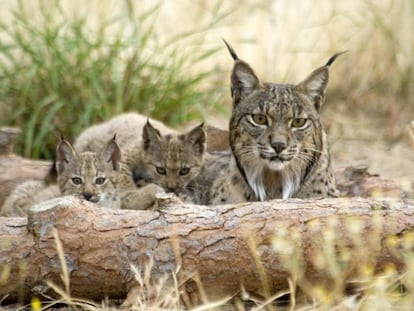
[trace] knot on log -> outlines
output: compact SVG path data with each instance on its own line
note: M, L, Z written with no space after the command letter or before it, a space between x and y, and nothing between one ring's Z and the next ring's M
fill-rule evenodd
M13 153L15 141L16 137L22 132L19 128L14 128L4 127L0 129L0 155L8 155L12 153Z
M414 121L411 121L409 126L408 127L408 133L411 145L414 151Z

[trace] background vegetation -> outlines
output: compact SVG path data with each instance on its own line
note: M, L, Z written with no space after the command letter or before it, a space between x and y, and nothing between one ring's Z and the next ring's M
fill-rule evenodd
M330 136L333 143L358 136L372 142L386 143L381 150L386 151L404 138L406 124L413 117L414 73L413 59L414 41L411 31L414 27L414 0L350 1L302 1L244 0L237 4L230 1L95 1L75 1L43 0L21 1L6 0L2 4L0 42L0 124L4 126L17 126L22 128L23 136L17 151L27 157L53 158L56 136L63 134L74 139L85 127L126 111L137 111L159 119L174 127L195 119L213 120L213 116L223 116L224 121L229 114L228 74L231 69L231 61L221 41L222 36L231 42L243 59L251 63L260 76L269 81L298 82L316 67L321 65L337 50L351 50L348 54L341 57L333 66L325 115L327 125L334 127ZM348 132L351 127L358 133Z
M263 0L219 1L193 1L71 0L37 0L27 1L3 0L0 15L0 126L19 126L23 131L16 153L33 158L53 158L57 137L62 134L73 139L85 128L122 112L135 111L157 118L173 126L180 126L194 119L205 119L213 123L222 118L224 128L230 111L229 78L232 62L221 41L222 36L230 42L241 57L252 65L260 76L269 81L298 82L338 50L350 50L332 65L326 104L323 108L324 119L330 133L331 149L335 163L353 164L362 159L383 175L412 177L414 158L413 152L409 150L405 132L406 124L414 118L414 0L287 1ZM342 291L334 292L314 287L309 289L313 300L291 308L302 310L369 310L410 309L413 304L412 285L406 274L385 271L383 276L368 273L363 276L365 289L356 296L345 296ZM140 301L148 309L180 310L182 306L174 291L173 296L161 295L151 302ZM321 261L340 268L341 259L330 255ZM288 268L293 280L302 267L292 263ZM412 271L413 255L407 256L407 270ZM72 303L73 299L62 294L62 302ZM340 274L335 281L340 288L344 279ZM257 303L256 310L265 309L264 303ZM405 292L399 287L402 282L409 289ZM361 245L361 256L366 256Z
M11 11L11 20L0 24L3 35L0 51L0 100L6 115L3 121L6 125L22 127L23 133L23 143L18 151L27 157L53 157L57 138L62 134L73 139L88 126L126 111L137 111L164 121L171 125L181 124L195 118L201 119L209 110L219 110L217 93L213 81L207 81L213 70L200 70L196 73L189 72L191 67L217 53L218 45L214 47L204 46L202 36L194 39L182 49L176 45L177 40L185 42L187 38L200 32L206 27L210 28L220 21L222 12L217 12L216 20L207 25L203 25L189 33L179 33L170 38L161 38L154 34L154 27L162 1L142 10L137 2L129 1L119 2L124 8L124 14L100 19L92 26L89 22L89 16L83 12L70 14L61 1L38 1L35 19L26 1L19 1L17 6Z

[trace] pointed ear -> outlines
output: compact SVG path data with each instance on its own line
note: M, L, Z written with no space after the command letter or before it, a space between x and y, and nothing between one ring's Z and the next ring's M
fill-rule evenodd
M151 145L152 144L159 144L159 143L161 139L161 135L160 131L153 127L149 121L148 119L147 122L144 127L143 130L142 136L144 149L147 150Z
M120 170L121 152L121 151L116 141L116 135L114 135L114 136L107 144L104 148L101 153L101 157L107 162L113 163L112 164L114 170L118 171Z
M245 62L241 60L236 60L234 64L233 70L231 76L231 90L233 101L233 105L237 105L241 100L249 95L255 90L262 87L261 83L254 71L250 66L250 65Z
M297 85L296 89L310 97L314 103L316 110L319 111L324 102L325 91L328 83L329 77L329 69L330 65L334 62L337 57L347 52L348 51L342 51L344 52L339 52L333 55L328 61L325 65L315 70L302 82Z
M323 105L325 92L328 83L329 77L329 68L326 66L324 66L319 68L314 71L302 82L296 86L296 89L308 96L312 100L317 111L319 111L321 106Z
M234 61L234 64L231 76L231 95L233 99L233 105L237 105L241 99L249 95L253 91L258 88L261 87L261 83L254 71L247 63L239 59L234 49L223 39L224 42L228 50Z
M199 154L203 154L206 149L207 134L204 128L204 123L201 123L201 124L197 126L190 131L185 135L185 140L191 145L195 152Z
M58 173L62 172L66 164L71 162L77 157L77 153L70 143L67 141L62 137L57 147L56 152L56 168Z

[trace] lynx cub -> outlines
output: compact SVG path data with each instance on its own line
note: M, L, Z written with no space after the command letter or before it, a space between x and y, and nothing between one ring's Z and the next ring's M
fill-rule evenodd
M234 50L226 43L228 49L235 62L231 76L231 91L233 102L233 109L229 127L230 135L230 144L233 155L227 168L214 173L218 175L212 186L209 203L214 204L273 199L278 198L303 198L321 196L338 196L331 164L326 133L322 124L319 112L324 102L324 96L329 74L329 67L341 53L333 55L325 65L314 70L307 78L297 85L268 83L259 80L252 68L244 61L239 59Z
M117 132L117 141L122 153L123 162L119 187L123 209L146 209L154 207L157 193L169 192L180 193L181 198L187 200L188 196L183 194L190 180L198 174L204 158L207 135L203 126L198 126L186 133L180 134L160 122L136 113L124 113L100 124L90 127L81 133L75 143L76 150L89 150L96 151L99 145Z
M120 208L120 200L117 189L120 170L120 150L114 138L107 143L100 153L88 152L78 153L67 140L62 139L58 145L56 156L57 185L46 186L42 181L29 181L21 184L12 192L5 202L1 210L0 215L7 216L23 216L27 214L27 210L34 204L63 195L75 195L104 207L115 208Z
M154 127L148 120L142 131L142 140L133 146L125 152L125 163L122 175L121 189L127 189L123 192L122 199L123 208L136 209L138 206L143 209L149 208L155 202L155 193L161 191L172 192L187 200L186 191L187 186L199 173L203 163L206 147L206 133L202 124L183 134L171 134L161 135L160 131ZM146 195L146 200L141 199L144 194ZM133 189L137 187L141 189Z
M114 136L98 154L93 152L87 152L78 153L67 140L62 139L57 148L57 154L56 167L58 176L57 180L60 191L64 195L76 195L87 200L98 204L103 207L120 208L120 199L118 193L119 174L121 169L121 153Z

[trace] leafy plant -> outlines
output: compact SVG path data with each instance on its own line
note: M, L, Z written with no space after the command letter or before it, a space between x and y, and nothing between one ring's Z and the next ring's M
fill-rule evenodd
M38 0L39 15L36 19L23 1L19 1L17 7L12 13L12 21L0 23L0 28L7 37L2 37L0 44L0 105L6 107L6 125L21 127L24 139L16 151L26 157L41 158L53 158L57 137L63 135L74 138L88 126L126 111L137 111L161 120L172 126L193 119L201 119L209 111L218 107L217 102L221 89L205 82L216 71L203 69L191 74L189 69L216 53L220 47L203 48L199 38L190 38L205 28L196 29L192 32L179 35L171 41L161 40L154 31L154 24L161 1L146 11L139 7L139 2L125 0L119 5L125 5L128 13L113 19L101 19L91 28L88 17L79 13L70 14L63 9L59 0L51 1ZM211 28L229 13L217 12L215 22L205 26ZM176 42L185 43L185 49L181 48Z

